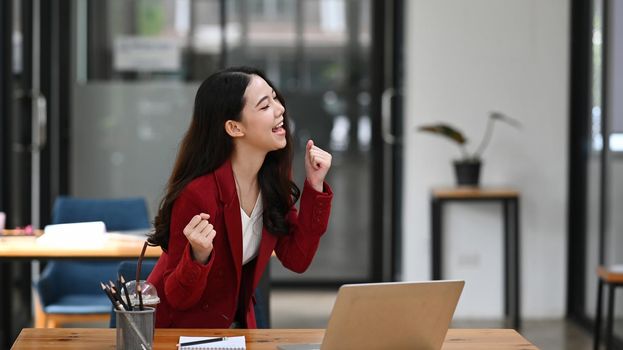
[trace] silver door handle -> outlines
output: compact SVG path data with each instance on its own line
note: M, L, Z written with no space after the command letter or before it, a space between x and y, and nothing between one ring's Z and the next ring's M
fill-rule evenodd
M47 139L47 102L46 98L42 94L37 92L33 92L32 107L33 114L32 127L32 151L40 150L46 145Z
M17 90L12 97L15 102L28 97L30 103L32 114L31 123L32 121L31 132L31 143L28 145L15 142L13 145L13 150L17 152L29 151L32 152L40 151L47 143L47 100L41 93L34 91L27 93L21 90Z
M381 106L382 137L385 143L390 144L395 144L395 136L391 132L391 100L396 94L394 88L388 88L384 90L382 95Z

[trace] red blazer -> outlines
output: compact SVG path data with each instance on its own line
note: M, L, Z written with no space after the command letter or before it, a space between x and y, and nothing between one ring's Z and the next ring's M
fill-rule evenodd
M308 268L316 252L320 239L327 227L333 193L328 185L324 184L325 193L316 192L306 180L300 200L300 213L293 205L287 216L290 226L290 234L282 237L271 234L264 227L257 257L242 267L242 232L239 200L236 191L231 163L227 161L214 172L200 177L190 182L173 204L168 251L162 254L148 279L156 288L161 301L156 310L156 327L187 328L230 328L239 304L246 313L246 327L256 328L253 294L274 250L284 267L301 274ZM208 213L217 233L213 242L213 250L207 264L203 265L193 260L190 245L183 233L183 229L193 216L202 212Z

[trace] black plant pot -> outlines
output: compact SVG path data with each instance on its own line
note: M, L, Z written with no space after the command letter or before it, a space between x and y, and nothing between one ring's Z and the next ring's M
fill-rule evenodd
M458 187L459 186L478 187L479 183L479 178L481 165L481 161L454 161L454 165Z

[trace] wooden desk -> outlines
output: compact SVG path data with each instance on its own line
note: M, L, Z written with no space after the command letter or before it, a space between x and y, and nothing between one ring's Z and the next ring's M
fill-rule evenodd
M0 236L0 287L0 311L0 348L7 348L21 326L14 327L15 321L12 316L14 308L13 297L10 286L13 272L11 261L22 261L26 262L39 259L43 260L54 259L91 260L95 259L102 260L137 259L140 254L144 241L137 239L117 239L110 237L103 245L67 248L60 248L47 245L37 244L35 236ZM162 252L160 247L147 247L145 258L158 258ZM27 298L21 303L30 303Z
M26 259L31 260L40 259L44 260L51 259L85 259L89 260L94 259L137 259L140 254L144 241L136 239L118 239L114 237L109 237L103 245L79 247L65 247L61 248L54 246L38 244L35 236L0 236L0 260L7 260ZM145 258L158 258L161 254L161 247L147 247Z
M513 328L519 329L521 324L520 291L520 237L519 224L520 220L519 209L519 201L520 195L517 190L506 188L482 188L461 187L457 188L441 188L433 189L431 194L432 278L438 280L442 278L442 205L447 202L501 202L502 206L504 238L503 242L504 262L504 310Z
M157 329L155 333L154 350L170 350L175 349L180 335L191 336L220 336L245 335L248 350L275 350L278 344L299 343L321 343L324 332L322 329L262 329L246 330L170 329ZM34 329L30 328L22 330L12 348L16 350L39 349L81 349L97 350L102 349L114 349L116 340L115 335L115 329L72 329L68 328L52 329ZM480 350L493 349L500 350L511 349L534 350L539 349L515 331L510 329L449 329L442 350Z

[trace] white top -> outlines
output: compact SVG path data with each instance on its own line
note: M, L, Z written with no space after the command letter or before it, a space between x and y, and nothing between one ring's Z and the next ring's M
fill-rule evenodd
M263 222L262 211L263 213L263 207L261 198L261 194L260 192L250 216L248 216L244 210L240 207L242 226L242 248L243 252L242 257L242 264L244 265L255 257L258 252L262 234Z

